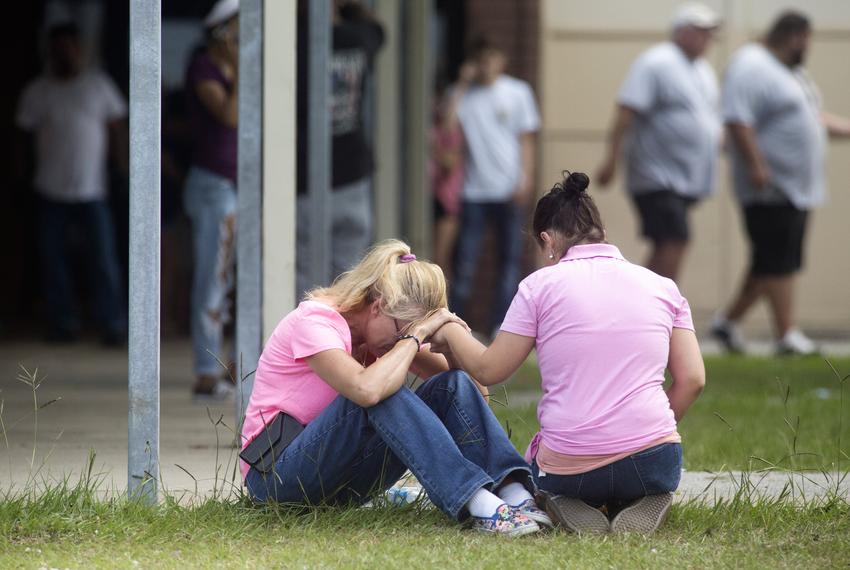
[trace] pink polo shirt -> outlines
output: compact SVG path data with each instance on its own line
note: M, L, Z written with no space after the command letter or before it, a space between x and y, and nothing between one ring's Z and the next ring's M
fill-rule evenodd
M526 456L529 461L534 458L540 441L549 451L572 456L611 455L640 449L676 432L676 423L663 387L673 327L694 330L689 305L673 281L625 260L616 246L605 244L573 246L558 264L538 270L523 280L501 327L503 331L535 338L544 395L537 406L541 430L532 441Z
M339 394L311 370L305 358L332 349L341 349L351 354L351 334L347 323L341 314L328 305L315 301L304 301L280 322L267 342L260 358L255 375L253 389L242 428L243 448L259 434L266 424L281 410L306 425L322 412ZM240 459L240 466L243 476L247 475L250 466Z

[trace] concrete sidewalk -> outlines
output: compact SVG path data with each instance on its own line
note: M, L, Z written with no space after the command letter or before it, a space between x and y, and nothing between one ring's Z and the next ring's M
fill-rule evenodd
M120 493L127 488L127 351L104 349L92 343L59 348L33 342L0 345L0 397L3 401L2 419L5 425L8 444L0 436L0 490L30 488L33 480L53 483L68 478L74 483L85 470L90 449L95 451L94 472L101 478L101 490ZM161 487L174 496L190 499L210 496L215 490L230 493L241 479L234 473L236 450L233 446L235 413L233 403L211 406L194 404L189 393L192 381L190 344L186 341L167 341L162 345L161 418ZM834 490L850 498L850 480L838 482L838 474L791 474L774 472L764 475L751 475L748 484L769 496L777 496L788 484L796 496L820 496ZM677 500L701 497L710 502L733 496L741 486L741 473L715 474L685 471ZM39 405L59 399L38 412L38 437L35 443L32 393L29 387L16 379L20 363L32 371L36 369L43 382L37 392Z

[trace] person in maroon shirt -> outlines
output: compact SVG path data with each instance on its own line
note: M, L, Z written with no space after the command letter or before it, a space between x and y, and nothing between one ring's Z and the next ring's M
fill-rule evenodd
M228 297L233 285L236 201L238 94L238 0L218 0L205 20L206 45L195 54L187 70L186 83L190 116L196 137L192 161L185 185L184 208L192 223L194 266L191 300L191 323L196 381L193 390L194 397L199 400L227 398L233 391L232 383L222 376L223 370L218 357L221 348L222 328L229 318Z

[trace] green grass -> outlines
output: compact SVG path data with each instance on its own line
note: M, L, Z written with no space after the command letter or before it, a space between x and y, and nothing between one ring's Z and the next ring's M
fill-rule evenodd
M211 498L193 506L168 499L153 508L120 498L102 498L97 476L75 484L43 486L34 484L20 495L0 497L0 568L239 568L252 567L341 568L465 568L506 567L586 568L727 567L826 568L846 566L850 557L850 505L843 499L827 497L796 505L784 499L762 499L742 494L713 506L692 502L674 505L667 523L653 536L577 536L558 532L512 540L475 535L433 510L413 507L358 509L255 507L239 497L228 501ZM708 382L706 391L679 428L685 440L685 461L687 469L760 468L767 464L753 456L789 468L836 468L840 423L844 450L850 440L850 401L842 407L840 381L826 363L818 359L715 358L707 358ZM528 363L504 391L495 390L493 407L521 450L537 428L534 403L516 404L540 386L534 363ZM850 373L850 358L832 361L840 373ZM846 456L839 467L846 472L850 464Z
M844 402L842 407L840 378L850 374L850 358L830 360L840 376L821 358L706 357L707 388L679 426L682 437L686 468L690 470L760 469L774 465L784 468L846 470L850 464L850 380L844 382ZM530 360L507 386L507 395L499 389L493 390L493 408L503 425L508 426L513 442L522 451L538 427L535 405L511 406L511 400L517 401L521 393L539 389L539 377L535 364ZM841 435L841 454L838 446L839 428ZM501 404L507 399L508 407Z
M718 567L754 568L759 567L837 567L846 565L850 551L850 508L845 501L829 500L799 508L783 503L756 503L735 500L713 507L691 504L675 505L666 524L654 536L576 536L559 532L512 540L476 535L447 520L440 512L415 507L341 510L253 507L242 502L208 501L194 508L168 502L153 508L121 500L95 500L90 493L72 489L57 489L35 496L0 501L0 568L182 568L186 567L283 568L467 568Z

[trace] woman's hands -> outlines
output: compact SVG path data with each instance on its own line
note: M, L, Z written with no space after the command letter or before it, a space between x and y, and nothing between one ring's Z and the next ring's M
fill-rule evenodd
M410 334L416 336L421 343L433 342L432 336L445 325L449 323L457 323L468 331L470 330L466 323L460 317L444 308L435 311L422 320L412 325Z

